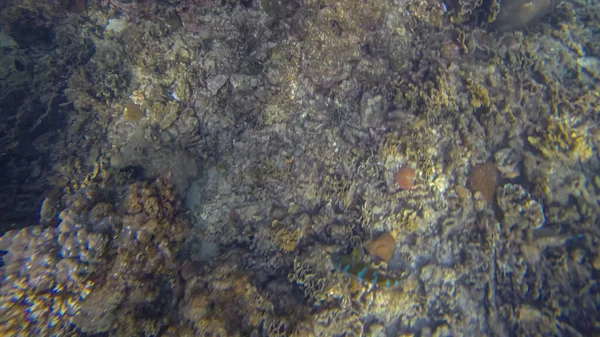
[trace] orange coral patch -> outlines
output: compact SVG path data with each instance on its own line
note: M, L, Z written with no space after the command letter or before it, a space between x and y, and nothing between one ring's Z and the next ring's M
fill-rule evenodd
M412 189L414 186L414 181L416 177L416 170L410 166L404 165L396 172L395 176L395 180L401 189Z
M393 237L390 233L386 232L377 237L377 238L366 243L365 247L369 254L376 256L382 260L387 261L391 259L394 253L396 248L396 244Z

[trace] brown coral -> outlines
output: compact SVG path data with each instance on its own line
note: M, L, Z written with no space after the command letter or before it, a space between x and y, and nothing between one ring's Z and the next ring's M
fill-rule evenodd
M387 262L391 259L394 253L396 248L396 244L394 239L392 235L388 232L384 232L376 238L366 243L365 247L370 254L377 257L382 260Z
M472 168L469 178L469 188L473 193L480 192L482 196L482 198L488 202L488 204L492 205L494 201L495 190L497 183L497 171L496 166L492 163L482 163L484 164L479 164Z
M404 190L414 188L414 181L416 177L416 170L410 166L404 165L396 172L395 176L395 180L399 187Z

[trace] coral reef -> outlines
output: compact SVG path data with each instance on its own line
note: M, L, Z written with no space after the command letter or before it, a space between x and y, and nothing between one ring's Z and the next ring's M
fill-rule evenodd
M433 0L249 1L29 1L5 0L0 7L0 167L0 253L0 335L218 336L416 336L599 335L600 322L598 293L600 222L600 147L597 22L598 6L581 2L468 0L441 2Z
M39 226L9 231L0 240L0 249L7 251L2 269L4 278L0 290L2 309L1 331L6 336L35 335L47 336L80 331L98 332L115 331L123 336L142 332L159 331L168 318L168 311L173 308L178 280L175 254L189 228L188 223L178 215L179 205L172 186L163 179L151 184L136 183L130 186L121 200L111 202L110 191L91 187L80 190L66 200L68 207L60 213L58 226L45 228ZM139 314L149 315L151 309L153 316L138 321ZM159 322L150 322L151 317L160 317ZM165 302L165 295L172 299Z
M62 231L43 230L39 227L31 227L18 231L12 231L5 234L0 243L2 249L9 252L3 258L5 265L2 270L4 278L0 292L1 309L2 319L0 329L6 336L29 335L56 335L70 332L72 324L80 309L79 302L87 298L93 287L93 282L88 279L88 275L95 269L100 261L106 239L98 234L89 234L84 230L77 231L67 219L62 219ZM70 215L62 214L66 218ZM80 251L80 247L86 248Z

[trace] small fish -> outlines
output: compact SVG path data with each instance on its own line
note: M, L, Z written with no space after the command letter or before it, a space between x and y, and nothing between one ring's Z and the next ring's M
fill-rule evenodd
M356 248L351 254L347 255L332 256L332 260L334 265L338 270L343 272L345 276L354 278L355 279L362 284L371 284L372 286L389 287L398 286L401 282L397 279L389 276L384 272L371 266L363 261L359 257L360 253Z

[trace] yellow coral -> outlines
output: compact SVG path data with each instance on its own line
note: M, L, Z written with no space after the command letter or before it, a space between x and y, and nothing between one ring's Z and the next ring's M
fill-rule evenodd
M490 107L491 102L488 91L485 86L478 83L474 83L471 79L467 79L467 88L471 95L471 99L470 103L473 108L478 108L482 106L486 107Z
M0 330L3 336L36 335L40 333L44 335L52 335L56 334L67 335L72 332L71 325L73 317L79 313L79 301L87 296L91 292L93 285L92 281L71 282L66 290L62 285L56 287L52 294L40 292L30 287L23 288L27 281L23 278L17 280L12 284L6 284L2 289L2 294L0 298L0 304L6 309L1 312L6 319L0 320ZM23 322L35 322L26 324Z
M537 137L533 136L528 137L528 141L535 147L545 156L549 158L557 158L565 162L568 162L577 159L581 162L587 161L593 154L593 150L590 142L588 138L588 128L585 124L575 127L576 119L554 117L550 118L546 132L542 132L542 136Z
M287 228L282 228L275 233L275 240L283 251L288 253L294 251L298 243L302 233L300 229L293 230L293 231Z

